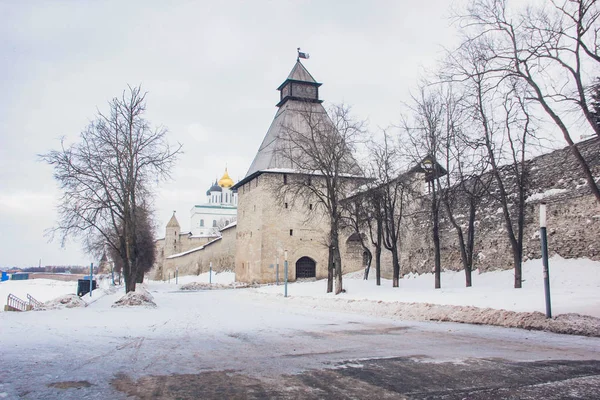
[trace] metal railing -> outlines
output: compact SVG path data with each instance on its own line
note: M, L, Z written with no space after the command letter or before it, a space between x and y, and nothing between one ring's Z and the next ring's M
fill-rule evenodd
M32 306L30 305L26 302L17 297L12 294L9 294L7 298L7 304L5 307L5 311L28 311L32 309Z
M27 294L27 298L32 309L41 308L43 307L43 303L39 301L34 298L29 294Z

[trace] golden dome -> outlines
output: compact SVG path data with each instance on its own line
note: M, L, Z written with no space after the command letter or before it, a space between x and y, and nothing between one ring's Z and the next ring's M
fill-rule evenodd
M228 174L227 167L223 176L218 182L218 185L221 187L225 188L229 188L233 186L234 185L234 181L232 180Z

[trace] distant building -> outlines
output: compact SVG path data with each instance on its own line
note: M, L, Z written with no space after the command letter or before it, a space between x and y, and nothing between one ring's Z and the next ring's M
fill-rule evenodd
M226 168L222 178L214 183L206 192L206 203L192 207L190 212L191 216L191 230L192 236L218 236L220 228L224 227L236 220L237 212L237 190L231 188L235 184L230 177Z
M175 270L179 269L187 273L197 272L203 265L195 261L186 264L187 256L203 249L207 246L220 240L224 230L235 226L237 211L237 190L231 188L235 183L230 177L226 168L224 175L209 188L206 193L206 204L194 205L190 211L190 224L191 230L187 232L182 232L175 211L166 226L165 237L155 242L157 256L155 266L156 275L160 278L172 276Z

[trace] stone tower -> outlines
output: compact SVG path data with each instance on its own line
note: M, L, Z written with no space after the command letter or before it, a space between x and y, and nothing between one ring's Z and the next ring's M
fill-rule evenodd
M332 124L319 97L319 84L298 59L286 80L278 87L280 95L275 116L244 179L233 186L238 192L238 211L235 266L236 280L246 282L274 282L277 275L277 261L279 265L279 277L283 280L283 262L286 251L288 256L289 279L306 278L327 278L328 250L325 244L329 231L329 220L322 210L305 201L297 201L286 194L282 195L282 185L288 185L295 179L306 179L307 174L295 170L288 157L283 157L280 150L294 132L308 132L307 112ZM307 175L315 180L322 179L318 176ZM346 272L354 270L349 264Z
M168 222L166 226L164 248L164 256L167 257L171 255L179 253L181 251L180 232L180 226L177 219L174 210L172 217Z

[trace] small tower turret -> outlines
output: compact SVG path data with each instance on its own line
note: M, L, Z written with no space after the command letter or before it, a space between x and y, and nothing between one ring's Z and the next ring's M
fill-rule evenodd
M173 211L173 214L166 226L165 241L164 249L165 253L165 257L173 254L179 253L181 248L180 239L180 226L176 217L176 211Z

